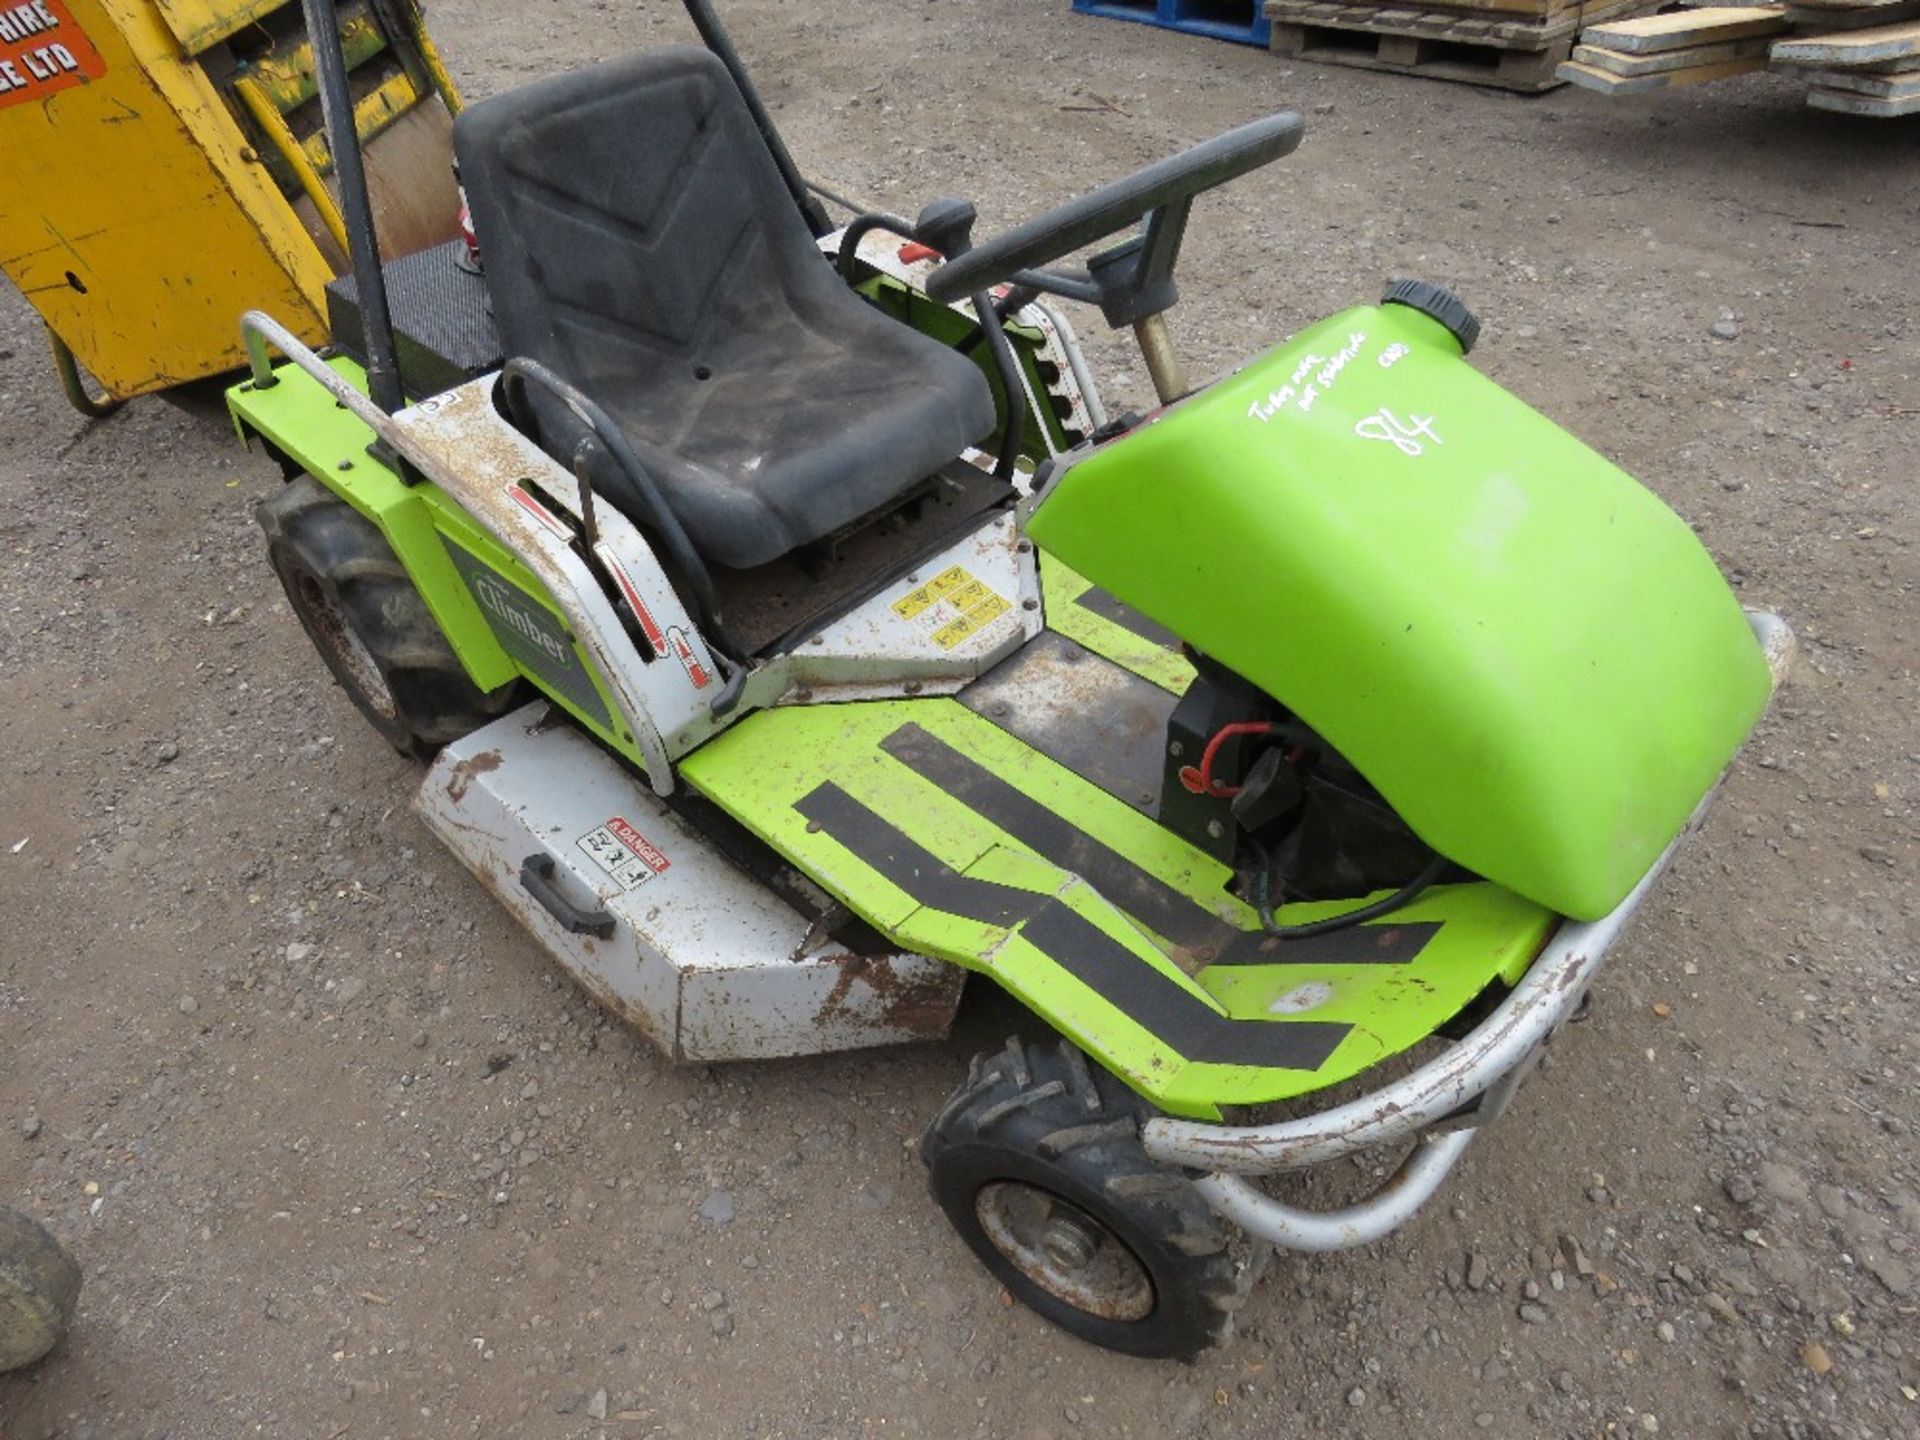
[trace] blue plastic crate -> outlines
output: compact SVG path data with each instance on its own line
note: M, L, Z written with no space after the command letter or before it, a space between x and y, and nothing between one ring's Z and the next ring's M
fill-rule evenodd
M1263 0L1073 0L1072 9L1078 13L1150 24L1177 31L1265 47L1269 44L1271 26L1264 13Z

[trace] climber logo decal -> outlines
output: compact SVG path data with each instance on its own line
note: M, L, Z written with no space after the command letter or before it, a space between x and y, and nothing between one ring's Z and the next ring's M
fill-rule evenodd
M604 728L612 725L604 702L559 617L456 544L446 542L446 549L502 648L526 672L547 689L576 708L580 714Z

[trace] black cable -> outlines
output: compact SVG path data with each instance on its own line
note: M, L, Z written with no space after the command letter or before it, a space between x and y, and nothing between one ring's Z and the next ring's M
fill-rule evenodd
M1037 298L1041 292L1035 287L1015 285L994 304L993 311L996 322L1003 324L1016 312ZM972 331L954 347L959 353L970 355L986 340L985 328L976 323Z
M1284 940L1306 939L1336 931L1374 919L1404 907L1435 883L1450 862L1436 851L1412 881L1395 893L1357 909L1312 922L1284 926L1276 923L1271 896L1272 864L1266 851L1253 841L1260 860L1256 891L1256 909L1265 932Z
M969 349L984 339L1006 398L1006 417L1002 427L1002 438L994 469L995 478L1005 480L1012 476L1024 440L1028 406L1019 364L1004 330L1005 319L991 295L985 292L971 297L976 313L976 332L969 339ZM856 255L859 241L872 230L888 231L917 244L915 224L896 216L875 212L857 216L844 230L835 259L836 266L846 284L854 285L857 275Z
M630 519L638 509L639 519L658 537L681 578L692 591L694 616L712 652L737 668L744 667L722 624L719 602L709 568L626 437L600 405L548 367L526 356L510 357L501 371L501 385L509 414L524 432L533 413L524 394L528 384L537 385L566 407L612 461L614 473L622 478L637 504L627 511Z
M860 242L870 231L879 230L890 232L909 242L914 240L913 222L882 212L858 214L844 229L835 258L836 266L844 282L851 287L858 281L857 250Z
M1028 407L1023 379L1002 321L997 314L991 294L982 292L972 297L977 319L981 319L980 327L1001 382L1006 401L1006 415L993 474L996 479L1011 479L1023 442Z

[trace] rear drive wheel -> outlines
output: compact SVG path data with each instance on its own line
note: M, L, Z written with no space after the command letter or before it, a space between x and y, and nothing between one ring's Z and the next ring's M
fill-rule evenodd
M1149 1112L1141 1100L1065 1041L1043 1048L1013 1040L1002 1051L974 1058L969 1079L931 1122L920 1144L932 1194L964 1241L1018 1299L1064 1329L1094 1344L1133 1355L1187 1359L1232 1337L1234 1321L1269 1253L1220 1220L1186 1178L1149 1160L1138 1139L1139 1120Z
M0 1372L23 1367L43 1357L57 1344L71 1322L81 1284L81 1273L76 1263L41 1225L22 1213L0 1205Z
M373 727L403 754L426 761L442 746L506 712L515 696L511 685L487 694L474 685L407 573L377 528L309 475L300 475L258 507L256 515L268 538L268 555L295 613L333 675Z

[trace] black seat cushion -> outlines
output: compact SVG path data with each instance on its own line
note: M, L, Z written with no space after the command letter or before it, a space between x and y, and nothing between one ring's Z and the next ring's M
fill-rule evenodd
M843 284L816 246L726 69L706 50L671 46L539 82L464 110L454 136L505 353L540 360L595 399L623 429L697 547L712 564L750 568L828 534L893 499L990 432L996 422L990 387L971 361L877 312ZM564 461L579 442L578 423L557 404L536 405L545 446ZM625 489L611 476L607 493L618 501Z

